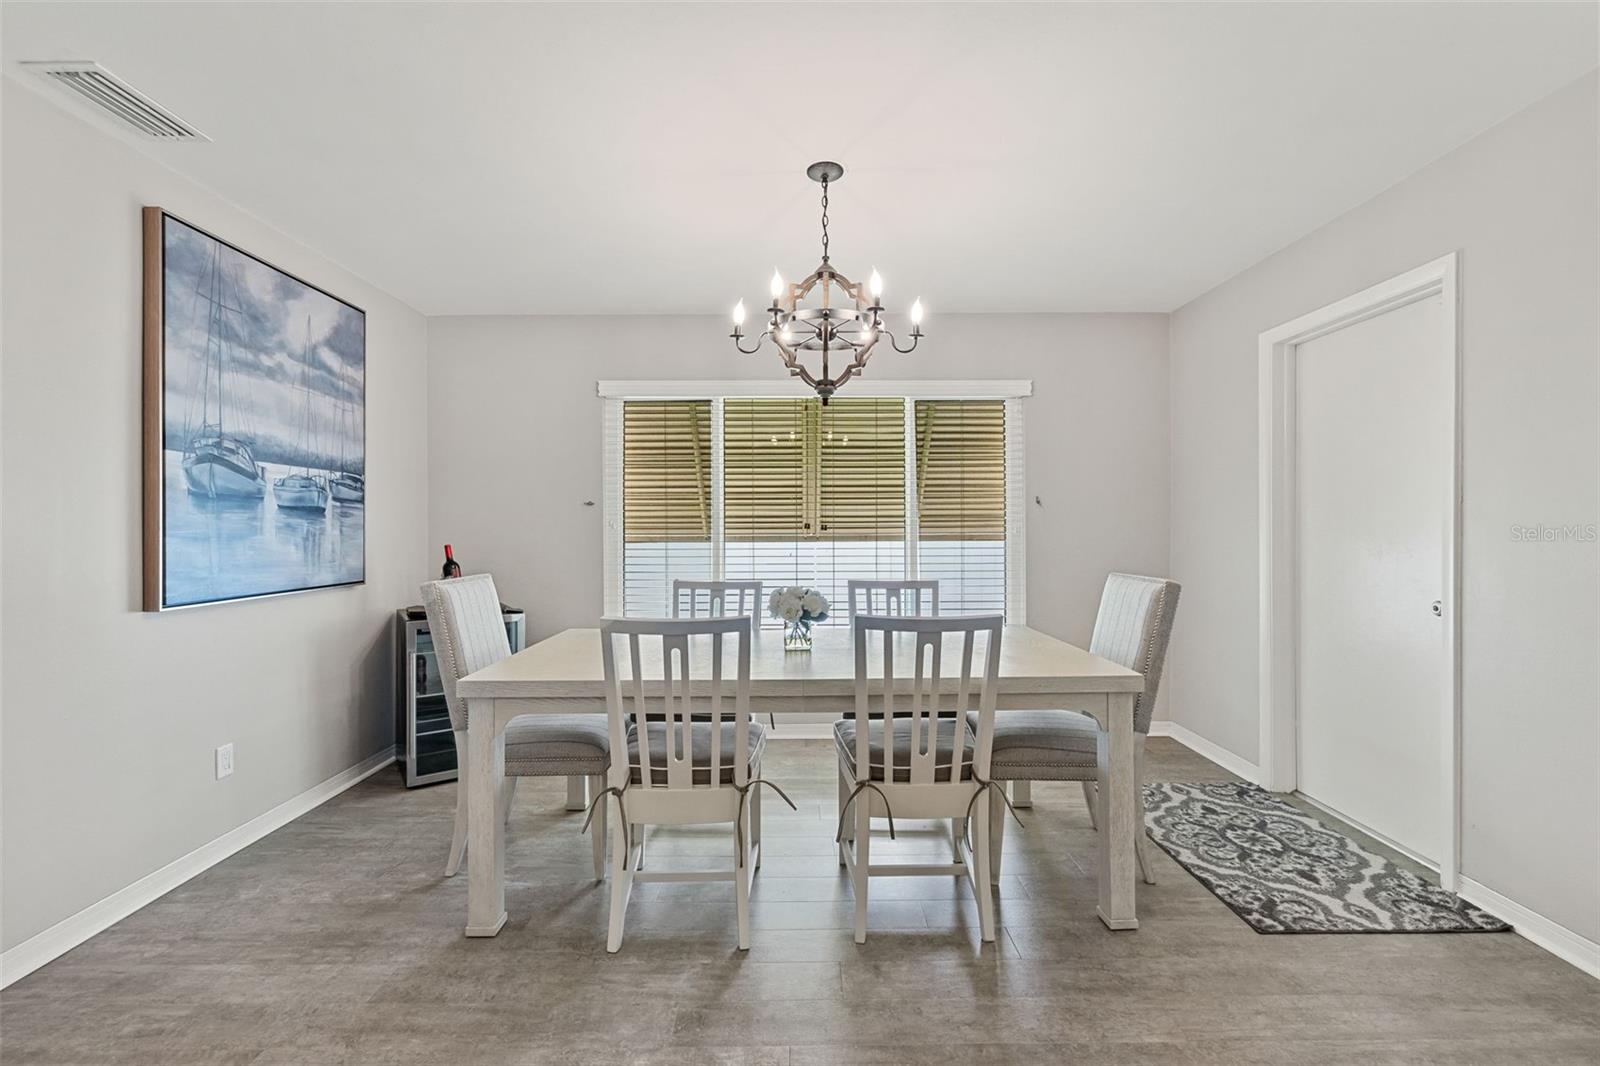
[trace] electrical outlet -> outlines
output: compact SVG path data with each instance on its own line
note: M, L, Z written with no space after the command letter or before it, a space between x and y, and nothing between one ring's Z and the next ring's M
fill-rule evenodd
M232 742L217 748L215 752L215 762L216 778L220 780L232 774L234 769L234 751Z

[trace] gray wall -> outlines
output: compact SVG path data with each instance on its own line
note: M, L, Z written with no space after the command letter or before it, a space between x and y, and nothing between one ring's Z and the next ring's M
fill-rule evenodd
M1464 437L1463 652L1463 874L1591 939L1600 938L1600 781L1597 546L1593 543L1523 543L1512 540L1512 525L1592 523L1597 519L1597 182L1597 77L1592 74L1475 139L1402 183L1180 309L1171 316L1172 573L1186 584L1166 685L1174 720L1250 761L1257 761L1257 334L1452 250L1462 251Z
M4 94L4 312L0 431L5 503L0 523L0 565L6 575L0 629L3 772L3 947L7 949L392 744L391 610L416 598L416 583L426 575L426 325L421 315L12 81ZM367 309L368 338L367 582L364 586L158 615L141 614L141 205L161 205ZM234 776L214 781L213 749L230 740L237 747Z
M467 569L493 571L505 600L528 608L530 639L568 627L593 624L602 612L601 403L594 392L597 379L773 379L781 375L776 355L738 356L719 317L447 317L430 319L430 529L434 550L451 541ZM1035 384L1025 417L1028 491L1042 502L1028 505L1028 613L1030 624L1074 642L1087 642L1104 575L1115 568L1160 574L1167 564L1167 327L1164 315L1080 314L1068 315L939 316L929 323L929 337L913 356L879 352L870 367L874 380L1028 378Z

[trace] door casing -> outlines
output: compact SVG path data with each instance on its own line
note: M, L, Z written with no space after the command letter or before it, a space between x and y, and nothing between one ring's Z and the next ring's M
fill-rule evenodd
M1441 705L1446 826L1440 864L1441 886L1455 892L1459 876L1460 832L1460 639L1461 435L1459 253L1454 252L1259 334L1259 487L1260 587L1259 622L1259 755L1261 784L1270 791L1289 792L1297 788L1297 666L1298 624L1296 498L1296 363L1300 344L1437 294L1444 302L1438 356L1446 360L1448 457L1438 488L1443 505L1441 599L1444 672Z

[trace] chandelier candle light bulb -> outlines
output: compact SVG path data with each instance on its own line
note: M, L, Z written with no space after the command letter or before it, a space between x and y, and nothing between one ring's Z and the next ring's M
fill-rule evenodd
M903 355L914 351L921 337L922 308L919 300L911 310L912 329L907 347L901 347L893 332L883 325L881 299L884 279L874 267L865 284L853 282L832 265L829 253L829 186L843 177L844 169L839 163L825 161L811 164L806 175L822 185L821 207L822 255L820 264L811 274L793 285L786 284L780 271L775 269L771 281L770 321L749 350L742 347L744 314L742 301L735 307L733 338L739 351L753 355L770 336L787 371L814 389L824 404L847 381L863 372L876 344L887 335L892 347ZM815 370L802 361L815 353L820 358ZM801 305L809 296L815 303L810 308ZM834 362L844 362L843 368L835 371Z

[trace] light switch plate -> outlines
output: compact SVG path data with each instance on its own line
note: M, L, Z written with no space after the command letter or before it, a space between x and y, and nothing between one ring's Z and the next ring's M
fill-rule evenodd
M234 769L234 752L232 743L228 743L217 748L215 752L216 778L220 780L232 774Z

